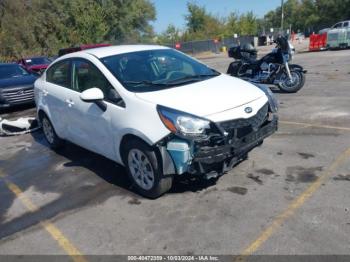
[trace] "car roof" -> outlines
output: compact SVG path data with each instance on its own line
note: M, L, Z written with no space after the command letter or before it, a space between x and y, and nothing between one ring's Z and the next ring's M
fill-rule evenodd
M141 51L153 50L166 49L171 49L168 47L156 45L117 45L119 46L114 46L102 47L90 49L83 50L79 52L78 52L74 54L81 53L81 52L90 54L100 58L126 53L136 52Z

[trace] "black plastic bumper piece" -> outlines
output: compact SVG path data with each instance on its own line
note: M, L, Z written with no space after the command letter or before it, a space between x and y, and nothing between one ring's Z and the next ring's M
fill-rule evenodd
M259 130L252 132L245 136L239 139L229 141L225 145L210 147L202 147L195 153L194 158L192 164L192 173L197 173L204 175L211 174L208 176L212 177L214 172L216 172L217 176L229 170L236 164L242 160L253 148L262 144L263 140L274 133L278 128L278 119L275 115L272 120L264 123Z

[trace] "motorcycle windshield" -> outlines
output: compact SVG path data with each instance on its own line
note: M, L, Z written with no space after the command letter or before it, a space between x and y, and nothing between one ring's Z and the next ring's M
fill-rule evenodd
M288 41L285 37L279 37L278 40L278 44L280 48L283 53L288 53L289 55L290 51L290 47Z

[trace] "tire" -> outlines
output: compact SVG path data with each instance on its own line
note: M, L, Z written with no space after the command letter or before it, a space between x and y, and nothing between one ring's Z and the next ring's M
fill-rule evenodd
M279 88L283 91L287 93L295 93L297 92L304 86L305 82L305 74L302 72L298 70L291 70L292 79L293 78L297 78L295 83L291 83L288 77L287 72L283 72L280 79Z
M142 141L137 139L134 139L127 142L123 149L123 161L127 170L128 176L131 181L139 194L145 197L153 199L158 198L166 192L170 190L173 181L173 177L169 176L165 177L163 173L160 159L158 159L154 148L151 147Z
M62 147L64 143L64 141L58 137L51 122L47 116L46 115L42 115L41 119L40 117L40 122L45 138L49 145L51 149L58 149Z

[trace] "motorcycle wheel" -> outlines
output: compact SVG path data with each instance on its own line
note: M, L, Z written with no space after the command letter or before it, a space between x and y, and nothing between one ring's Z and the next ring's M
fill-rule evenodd
M282 91L289 93L295 93L297 92L304 86L305 82L305 76L303 72L294 70L291 70L292 82L289 78L287 72L283 72L282 77L281 75L279 86Z

